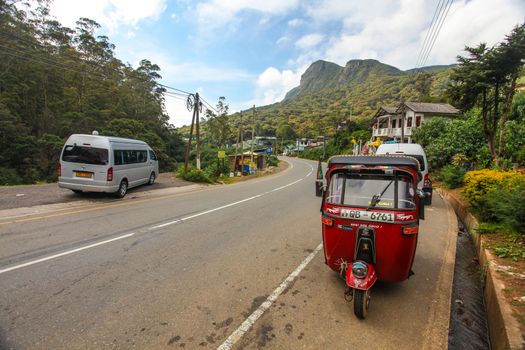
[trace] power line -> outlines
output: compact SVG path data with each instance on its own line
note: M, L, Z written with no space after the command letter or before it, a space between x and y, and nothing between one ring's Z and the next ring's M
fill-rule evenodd
M421 47L416 61L416 68L419 67L419 63L421 59L422 55L423 52L428 40L431 30L433 30L436 18L437 13L438 14L440 6L441 5L443 0L439 0L438 4L436 7L432 20Z
M439 23L437 31L431 41L431 43L422 62L422 66L424 66L436 41L439 34L442 28L444 23L452 4L453 0L449 0L451 1L448 1L446 5L445 4L446 9L441 19L441 22Z

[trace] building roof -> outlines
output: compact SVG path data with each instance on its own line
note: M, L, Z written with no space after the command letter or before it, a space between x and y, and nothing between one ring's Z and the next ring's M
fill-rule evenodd
M375 118L379 117L379 116L392 114L393 115L397 113L398 107L386 106L380 106L374 117Z
M446 103L433 103L411 102L403 102L396 111L401 112L407 108L415 112L442 115L459 115L460 111L451 105Z

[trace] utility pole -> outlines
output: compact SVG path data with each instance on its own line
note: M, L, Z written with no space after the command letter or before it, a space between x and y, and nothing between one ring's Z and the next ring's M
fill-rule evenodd
M234 172L235 172L237 164L237 160L238 148L239 143L241 139L242 127L242 110L240 113L240 123L238 135L236 143L235 153L234 164ZM242 166L241 168L241 177L242 175ZM242 145L241 147L241 154L242 152ZM241 158L242 160L242 155Z
M401 142L399 143L404 143L404 123L405 125L404 118L404 114L402 114L401 119Z
M191 144L193 135L194 123L195 125L196 109L194 104L192 120L190 129L190 133L188 142L186 150L185 158L184 171L186 174L188 167L190 150L191 148ZM188 98L188 102L187 106L189 107L190 106L190 102L191 94Z
M255 125L255 113L256 115L255 105L253 105L253 112L252 129L252 137L250 153L251 153L251 158L250 162L253 163L253 158L254 160L253 153L254 135L255 131L254 129Z
M194 108L196 116L196 165L197 169L201 170L200 155L200 123L199 118L200 120L199 112L201 105L198 92L195 95L195 99Z
M326 135L323 135L323 161L326 157Z

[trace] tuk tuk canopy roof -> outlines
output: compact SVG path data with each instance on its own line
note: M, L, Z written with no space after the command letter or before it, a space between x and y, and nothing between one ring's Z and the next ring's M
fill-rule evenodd
M412 157L406 156L395 156L391 155L385 156L363 156L341 155L337 155L331 157L328 161L328 165L329 167L336 164L351 165L376 166L407 166L412 167L419 171L420 167L418 160Z

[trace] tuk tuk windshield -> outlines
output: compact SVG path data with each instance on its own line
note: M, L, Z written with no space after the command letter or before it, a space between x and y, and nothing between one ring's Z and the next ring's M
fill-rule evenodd
M369 208L371 206L378 209L407 209L411 210L415 209L415 200L414 202L415 190L410 177L403 175L398 175L386 176L382 174L364 173L351 173L340 172L332 174L326 198L326 202L330 204ZM376 201L373 200L376 195Z

